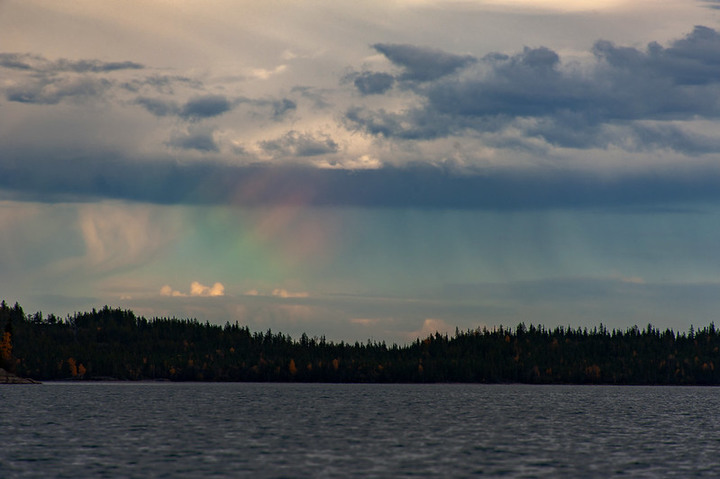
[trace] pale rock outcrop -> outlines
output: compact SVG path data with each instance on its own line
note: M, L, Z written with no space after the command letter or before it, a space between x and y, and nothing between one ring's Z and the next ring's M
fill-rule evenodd
M2 368L0 368L0 384L40 384L39 382L32 379L26 378L22 378L12 373L8 372Z

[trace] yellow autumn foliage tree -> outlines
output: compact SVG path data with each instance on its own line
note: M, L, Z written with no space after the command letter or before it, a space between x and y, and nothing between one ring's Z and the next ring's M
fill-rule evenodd
M13 361L12 340L12 336L9 331L5 331L2 336L2 340L0 342L0 367L12 372L14 372L15 367Z
M8 332L4 332L3 335L2 340L0 343L0 359L2 359L3 363L7 363L11 361L12 357L12 347L11 334Z
M67 359L67 361L72 377L76 377L78 374L77 364L75 359L71 357Z

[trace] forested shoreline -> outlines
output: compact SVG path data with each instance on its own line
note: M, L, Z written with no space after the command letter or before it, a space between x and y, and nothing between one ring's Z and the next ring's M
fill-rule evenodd
M273 331L253 332L237 323L221 326L190 319L137 317L132 311L106 307L61 318L40 313L26 315L20 305L9 306L4 300L0 305L0 366L21 376L39 380L100 380L245 381L333 382L449 382L565 384L625 384L720 385L720 335L713 324L683 333L646 327L611 331L601 325L592 329L560 327L551 330L535 325L458 331L452 336L435 334L406 345L387 345L383 342L349 343L328 341L323 338L302 336L296 339Z

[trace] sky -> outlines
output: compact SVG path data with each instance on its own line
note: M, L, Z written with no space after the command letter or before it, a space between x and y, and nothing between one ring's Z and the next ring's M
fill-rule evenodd
M34 311L64 315L110 305L151 317L194 318L216 324L239 323L253 330L324 336L335 341L382 341L404 344L432 333L518 325L625 328L648 325L682 331L715 321L720 301L720 2L707 0L442 0L292 1L72 0L66 1L0 0L0 297Z

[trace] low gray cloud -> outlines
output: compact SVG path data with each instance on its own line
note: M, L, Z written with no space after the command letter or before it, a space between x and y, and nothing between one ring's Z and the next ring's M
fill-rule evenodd
M192 97L184 103L180 104L174 100L162 97L138 96L133 103L142 107L147 111L157 117L176 116L191 122L195 122L210 118L218 117L242 105L261 108L266 111L262 115L268 115L273 121L280 121L288 114L297 109L297 104L293 101L286 98L276 99L256 99L241 97L233 99L223 95L213 94Z
M121 84L121 87L131 92L137 93L145 89L149 89L156 92L164 94L173 94L178 85L194 89L199 89L203 87L203 83L199 80L179 75L151 75L141 78L132 79Z
M298 94L303 98L307 99L312 102L314 109L321 110L330 107L326 94L328 93L325 90L307 86L294 86L291 91Z
M129 61L109 62L93 59L70 60L66 59L50 60L40 55L25 53L0 53L0 68L13 71L14 81L5 90L5 98L12 102L52 105L57 104L66 99L79 101L104 95L116 83L109 74L123 70L141 70L146 67L139 63Z
M705 7L712 9L720 9L720 0L700 0L700 3L704 4Z
M181 110L177 103L173 101L155 98L145 97L138 97L135 101L136 104L141 106L154 115L159 117L170 116L179 114Z
M183 105L179 111L179 115L186 119L198 119L214 117L221 115L231 110L233 106L231 102L223 95L205 95L190 99Z
M692 32L683 38L672 42L667 49L656 42L651 42L644 51L629 47L619 47L608 41L598 41L592 50L595 55L619 71L642 75L646 79L653 76L658 76L678 85L705 85L720 82L720 34L712 28L697 25Z
M605 125L621 128L627 127L630 135L650 146L669 148L692 154L716 149L717 141L674 128L646 128L633 125L635 121L688 121L700 118L715 119L720 117L720 34L712 28L697 26L689 34L664 47L653 41L645 49L617 46L609 41L598 41L592 49L593 61L584 67L563 62L558 53L546 47L528 48L513 55L495 53L483 57L481 69L466 68L472 63L469 58L405 46L374 46L395 63L406 67L406 77L424 81L409 86L423 101L399 114L359 107L349 108L345 116L348 126L378 136L406 139L430 139L474 132L481 134L500 125L511 125L528 135L542 138L553 145L577 148L603 147L628 143L621 135L608 134ZM445 79L445 73L464 69L461 78ZM518 119L535 119L520 126ZM422 65L428 65L426 74L419 73ZM671 140L665 135L672 131Z
M403 68L405 72L400 76L400 80L408 80L421 82L432 81L452 73L475 62L476 58L470 55L456 55L435 49L405 44L396 44L376 43L373 48L384 55L394 64Z
M353 83L359 92L364 95L382 94L391 89L395 81L395 77L387 73L377 72L362 72L352 76Z
M351 129L359 128L372 135L388 138L396 138L408 140L429 139L446 136L453 132L453 123L456 123L455 119L443 114L432 113L422 109L411 109L401 113L387 112L383 109L373 110L361 107L352 107L345 114L346 125Z
M300 133L296 131L290 131L278 139L263 141L259 143L260 147L267 153L277 156L306 157L316 156L338 152L339 146L329 135L321 134Z
M279 100L275 100L271 102L272 110L272 116L276 121L282 119L289 113L297 109L297 105L294 101L284 98Z
M33 64L44 59L36 55L12 53L0 53L0 67L10 69L24 70L26 71L34 69Z
M108 72L120 70L129 70L127 69L137 70L145 68L144 65L134 62L129 61L117 62L105 62L97 60L80 60L74 61L62 59L51 63L53 71L69 71L77 73L95 73Z
M106 79L82 76L77 78L44 77L30 81L23 85L8 88L5 93L8 101L24 103L54 105L66 99L80 100L100 96L112 86L112 82Z
M638 149L653 149L657 148L681 151L689 155L698 155L708 153L715 153L720 151L720 138L687 131L673 125L650 125L634 124L630 129L632 137L636 138L635 145L638 145Z
M66 59L50 60L40 55L25 53L0 53L0 67L5 68L39 72L44 73L75 72L73 73L98 73L111 72L121 70L138 70L146 68L143 64L131 61L109 62L93 59L70 60Z
M240 97L233 101L232 106L244 104L253 107L257 107L264 110L263 115L269 114L270 118L275 121L281 121L289 114L297 109L297 103L289 98L269 99L256 99L244 97Z
M212 128L204 127L190 127L187 131L173 135L168 144L171 147L187 150L196 150L202 152L218 152L219 148L214 138Z

